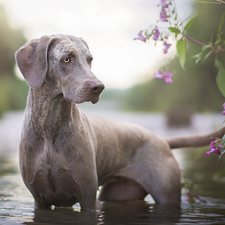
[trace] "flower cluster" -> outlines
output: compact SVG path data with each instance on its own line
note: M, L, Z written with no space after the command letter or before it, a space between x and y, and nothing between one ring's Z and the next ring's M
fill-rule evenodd
M219 155L222 153L219 151L223 149L223 144L221 143L221 139L217 139L217 140L211 142L210 147L211 150L206 152L205 155L206 156L211 155L209 154L215 153L215 154Z
M187 201L190 203L201 202L206 203L206 201L195 194L196 187L195 189L194 184L188 181L186 181L182 183L182 188L188 189L187 190Z
M142 34L143 31L142 30L138 33L138 37L133 39L135 40L139 40L145 42L146 42L146 39Z
M160 19L157 21L168 22L168 19L166 19L170 17L169 14L168 16L166 11L164 8L160 13Z
M141 30L138 34L138 37L134 38L134 40L139 40L145 42L151 38L156 42L158 41L162 41L164 46L163 53L166 54L168 53L168 50L171 46L171 44L167 43L168 35L163 33L162 31L161 33L156 25L154 28L149 31L149 29L145 30ZM171 16L167 14L172 10L169 11L169 6L172 4L171 1L167 0L160 0L160 4L159 4L156 6L161 6L160 16L159 14L160 19L156 22L162 21L160 22L169 22L168 20ZM162 73L161 74L160 69L154 77L155 78L157 78L165 80L166 83L171 83L173 82L171 78L172 78L173 74L170 72L166 72Z
M156 74L153 78L155 79L156 78L165 80L166 83L171 83L174 81L171 79L173 75L172 73L167 71L162 73L160 70L161 69L159 69Z
M187 201L190 203L195 203L197 199L198 203L199 202L207 203L207 201L198 196L190 191L187 193Z
M160 33L158 29L156 28L153 33L153 40L157 41L159 39Z
M210 144L210 151L207 151L205 154L205 156L207 156L213 153L214 153L220 156L219 159L225 152L225 134L222 139L216 138L216 140L212 141ZM222 112L223 115L225 115L225 102L223 105L224 110Z
M135 40L139 40L145 42L152 36L153 40L156 41L163 41L164 43L165 49L163 49L164 54L166 54L171 45L167 43L167 36L166 34L163 38L163 33L160 33L160 32L157 26L156 25L154 29L150 31L150 35L149 32L149 30L146 30L144 33L144 30L142 30L138 33L138 37L133 39ZM169 14L168 16L166 9L168 9L171 2L167 0L161 0L159 5L157 6L161 6L160 18L157 22L161 21L164 22L169 22L168 19L170 16ZM161 35L161 39L160 37Z
M161 6L163 8L168 8L169 5L166 3L166 0L162 0L159 2L161 3L156 6Z
M165 42L164 43L165 49L163 49L164 54L165 54L169 51L167 51L171 45L172 44L169 44Z

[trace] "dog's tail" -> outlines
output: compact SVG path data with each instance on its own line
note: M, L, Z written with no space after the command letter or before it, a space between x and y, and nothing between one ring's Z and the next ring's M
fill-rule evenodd
M221 129L206 135L197 136L181 137L177 137L167 138L165 139L169 145L171 149L181 148L190 147L200 147L204 146L209 145L212 140L211 137L213 137L222 138L225 132L225 127L221 128Z

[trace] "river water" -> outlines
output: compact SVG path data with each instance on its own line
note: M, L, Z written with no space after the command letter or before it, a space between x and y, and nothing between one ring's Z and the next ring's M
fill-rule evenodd
M18 148L23 117L23 112L7 113L0 121L0 224L83 224L87 225L92 224L98 225L103 224L121 225L173 224L225 224L225 172L224 159L217 163L217 157L215 154L204 158L204 152L209 149L192 149L172 150L182 171L183 176L182 181L187 181L194 184L195 194L205 201L197 200L191 204L187 200L187 188L182 189L182 202L179 207L172 205L156 205L149 194L144 201L139 201L120 203L106 203L102 202L102 210L97 213L86 213L80 212L79 204L74 205L72 209L35 210L33 198L23 183L19 172L18 161ZM173 129L166 127L166 118L161 114L132 113L109 110L99 110L95 109L91 111L83 106L84 111L118 120L135 123L143 126L159 135L164 137L175 136L196 135L203 134L210 132L216 127L221 127L223 122L223 116L215 114L197 114L192 119L192 125L185 128Z

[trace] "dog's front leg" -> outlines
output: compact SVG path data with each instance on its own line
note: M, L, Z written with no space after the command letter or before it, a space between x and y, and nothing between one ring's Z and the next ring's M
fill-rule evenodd
M101 205L98 199L96 197L92 199L89 198L87 201L82 201L80 202L81 210L82 211L93 211L93 212L97 211L101 209Z
M75 166L73 172L71 171L73 175L72 178L73 182L71 184L73 187L71 191L78 201L80 205L82 211L94 211L102 209L100 203L97 198L96 200L96 195L98 186L98 182L97 175L94 165L89 161L89 163L85 165L89 165L89 169L88 169L81 164L77 164L77 168ZM77 174L76 171L80 171Z
M78 200L80 204L82 212L83 211L94 211L102 209L99 201L96 197L97 188L89 187L91 186L87 186L82 189L81 192L82 196L78 196Z

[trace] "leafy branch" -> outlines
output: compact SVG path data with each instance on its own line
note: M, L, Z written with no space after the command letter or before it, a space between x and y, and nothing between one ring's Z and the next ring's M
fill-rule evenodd
M191 57L196 60L196 64L200 61L204 62L210 56L215 56L215 65L218 69L218 73L216 79L218 88L225 98L225 70L222 63L218 59L218 54L225 52L225 48L222 48L225 43L225 40L222 39L222 28L224 20L225 13L222 15L217 34L215 42L211 40L206 44L199 41L189 36L185 33L187 29L189 29L200 15L201 14L196 15L190 20L191 16L182 21L180 19L176 10L176 6L174 0L160 0L160 4L157 5L161 7L159 20L156 22L161 22L166 23L169 25L166 29L162 30L157 25L153 26L151 25L148 29L139 31L137 38L133 39L138 40L145 42L152 38L154 42L162 41L165 48L163 49L164 55L168 52L171 45L168 41L168 36L172 34L175 36L176 44L176 50L179 60L180 64L183 69L185 68L186 55L187 49L187 40L202 46L201 50L198 54ZM167 83L173 83L172 76L173 76L172 72L166 71L163 69L159 69L156 74L153 78L163 79ZM217 142L212 142L210 147L211 151L208 152L208 154L215 153L221 156L219 158L224 154L225 150L225 140L223 144L221 139L221 143L220 148L213 146L212 143L219 143ZM225 0L214 0L214 2L198 1L198 3L221 4L225 5ZM225 116L225 105L223 113ZM189 20L185 25L184 27L184 23Z

